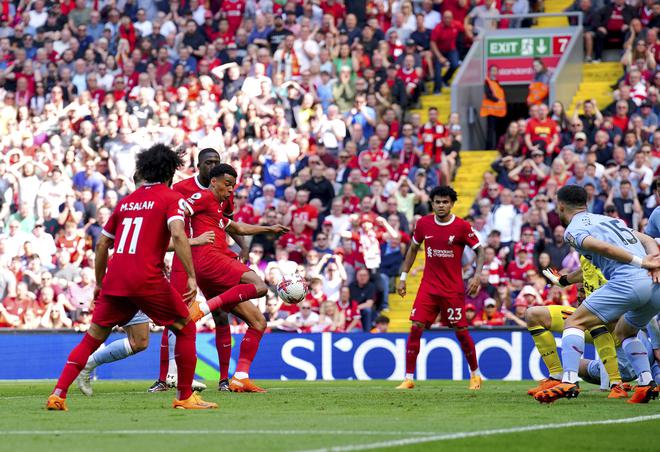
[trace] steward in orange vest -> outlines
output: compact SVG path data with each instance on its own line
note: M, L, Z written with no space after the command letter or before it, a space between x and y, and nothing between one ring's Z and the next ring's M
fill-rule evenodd
M498 137L498 130L500 127L501 118L506 117L507 111L507 104L504 90L497 80L498 72L497 66L490 66L489 75L485 80L484 87L484 94L480 111L480 116L485 117L487 121L486 140L486 149L495 149Z
M480 112L480 116L484 117L491 116L499 117L501 118L506 116L507 108L505 93L499 82L492 76L497 74L497 67L491 67L491 76L485 79L484 91L484 95Z

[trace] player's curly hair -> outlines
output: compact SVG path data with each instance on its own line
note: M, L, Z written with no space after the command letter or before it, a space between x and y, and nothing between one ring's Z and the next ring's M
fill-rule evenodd
M578 185L566 185L557 191L557 200L561 202L566 204L571 207L582 207L586 206L588 197L586 190L582 187Z
M237 173L235 169L229 164L225 163L220 163L211 169L209 176L211 178L219 177L227 174L237 178Z
M433 199L437 196L444 197L449 197L454 204L457 200L457 194L455 190L451 187L442 185L443 186L437 186L430 191L429 198L433 203Z
M163 144L156 144L139 154L137 158L136 171L142 178L145 181L149 183L167 183L171 181L176 171L183 163L182 158L169 147Z

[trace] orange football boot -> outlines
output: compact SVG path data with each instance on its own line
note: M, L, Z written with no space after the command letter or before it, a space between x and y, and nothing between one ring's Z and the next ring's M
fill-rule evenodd
M218 404L211 402L206 402L200 397L198 393L193 392L191 396L187 399L183 400L179 400L175 399L173 402L173 408L178 409L197 410L214 409L218 408Z
M640 386L635 386L633 390L634 391L632 397L626 402L635 404L640 403L647 403L651 400L657 398L658 396L657 388L655 384Z
M396 389L413 389L415 388L415 384L413 380L407 379L405 379L401 384L396 387Z
M62 398L52 393L47 400L46 409L50 411L68 411L68 409L65 398Z
M249 378L239 379L233 376L230 381L229 386L230 391L235 392L245 392L262 393L266 393L266 390L254 384Z
M481 388L482 380L481 376L477 375L471 375L469 383L469 390L480 390Z
M569 383L563 383L563 382L555 386L548 389L545 389L540 391L534 395L534 398L541 403L551 403L562 398L575 398L580 394L580 389L577 384Z
M205 316L205 315L201 309L200 310L200 305L199 301L195 300L189 305L189 317L192 322L196 322Z
M549 377L538 382L537 386L528 390L527 394L533 397L536 393L546 389L549 389L560 384L561 382L560 380Z
M612 385L611 388L610 392L608 396L609 399L620 399L627 398L629 397L628 393L623 384L619 383L619 384Z

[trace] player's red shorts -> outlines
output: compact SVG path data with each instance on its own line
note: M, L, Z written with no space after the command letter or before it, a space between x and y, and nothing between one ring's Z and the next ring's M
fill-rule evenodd
M95 304L92 322L103 327L112 327L116 325L124 325L134 316L137 311L142 310L156 325L168 326L180 319L188 317L189 310L182 297L169 283L164 283L161 291L147 296L123 296L105 295L102 290Z
M220 255L214 256L212 258L203 260L195 261L195 270L197 283L205 298L209 299L219 295L240 283L242 275L252 270L249 267L236 259Z
M449 296L433 294L423 285L421 285L414 302L410 317L411 321L424 323L427 327L434 323L438 315L441 314L442 322L453 327L467 327L468 325L464 313L465 298L464 294Z

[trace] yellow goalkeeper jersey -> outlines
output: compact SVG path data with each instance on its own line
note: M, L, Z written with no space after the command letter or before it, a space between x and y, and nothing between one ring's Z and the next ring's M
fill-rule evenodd
M580 260L583 276L583 284L585 295L586 297L606 283L607 281L601 271L588 260L584 256L580 256Z

